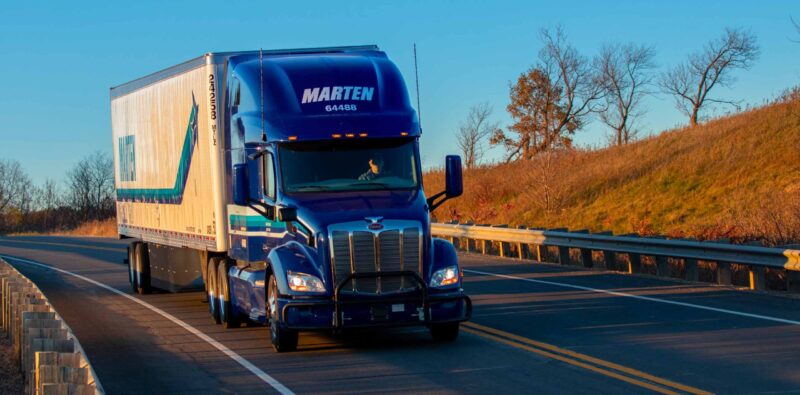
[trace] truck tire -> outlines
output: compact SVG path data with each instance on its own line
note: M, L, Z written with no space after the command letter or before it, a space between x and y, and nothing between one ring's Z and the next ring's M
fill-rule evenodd
M150 279L150 269L148 253L146 244L142 242L135 243L135 263L134 276L136 284L136 292L140 294L147 294L151 292Z
M219 316L224 328L237 328L241 326L241 322L240 318L232 308L232 294L230 288L229 271L232 265L228 259L224 259L218 266L218 271L217 280Z
M458 336L460 323L458 322L451 322L449 323L432 324L430 328L430 332L434 341L439 342L452 342L456 340Z
M135 247L136 243L132 243L132 244L128 246L127 250L128 256L128 269L129 281L131 285L132 290L135 294L137 292L137 288L135 272L136 257L135 254L136 249Z
M207 280L208 280L207 289L209 309L211 316L215 323L219 324L221 323L219 311L219 306L217 279L217 268L219 265L221 259L218 257L213 257L209 259L208 265Z
M270 274L267 293L267 311L269 318L271 339L274 349L278 352L287 352L296 350L299 336L297 332L280 328L280 315L278 309L278 291L276 277Z

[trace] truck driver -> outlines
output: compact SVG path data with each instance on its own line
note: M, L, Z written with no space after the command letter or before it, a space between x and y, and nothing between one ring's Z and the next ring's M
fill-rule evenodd
M382 156L378 155L373 155L369 160L369 169L358 177L358 180L372 180L378 177L382 173L383 169L384 162Z

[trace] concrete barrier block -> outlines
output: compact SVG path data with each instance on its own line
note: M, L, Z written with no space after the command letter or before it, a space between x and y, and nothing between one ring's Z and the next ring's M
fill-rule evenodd
M71 384L61 383L63 384L49 384L43 385L42 389L40 394L45 395L93 395L97 393L94 387L88 386L87 385Z
M31 395L35 395L38 389L44 384L41 380L39 373L41 366L48 365L78 368L85 367L80 365L80 353L36 352L34 358L34 364L35 368L30 372L31 378L28 382L29 392Z
M32 341L34 339L42 339L67 340L69 336L68 330L64 328L33 328L28 330L26 334L24 334L21 349L21 363L23 374L33 370L35 366L34 361L35 357L35 353L31 351Z
M41 365L37 372L39 383L37 390L41 393L45 393L45 387L54 384L70 384L88 386L87 383L89 375L89 370L85 368L54 365ZM69 394L72 392L55 392L61 394Z

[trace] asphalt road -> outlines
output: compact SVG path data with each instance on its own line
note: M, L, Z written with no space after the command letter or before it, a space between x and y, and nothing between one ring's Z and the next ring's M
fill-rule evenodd
M39 286L78 337L108 394L141 393L369 393L373 392L512 393L800 393L800 299L643 277L615 274L471 255L462 256L466 279L465 288L474 301L474 315L454 344L434 344L425 328L363 331L341 335L301 334L299 352L278 355L271 349L265 327L248 327L226 330L212 322L199 293L132 295L127 278L127 268L122 265L126 242L113 239L56 237L0 238L0 254Z

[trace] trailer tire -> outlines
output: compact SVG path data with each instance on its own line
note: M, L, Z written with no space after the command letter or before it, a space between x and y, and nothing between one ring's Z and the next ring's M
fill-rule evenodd
M437 342L453 342L458 338L460 322L450 322L448 323L432 324L430 327L430 332L433 339Z
M208 265L207 280L208 278L207 290L209 310L211 316L215 323L219 324L221 323L219 311L219 300L217 297L218 293L217 276L217 268L222 260L218 257L213 257L209 259Z
M219 316L224 328L228 329L233 328L237 328L241 326L241 319L232 308L232 295L230 287L229 271L232 265L228 259L224 259L219 265L218 270L217 280Z
M138 242L130 244L127 249L128 257L128 267L129 283L131 284L131 288L134 293L138 292L136 281L135 269L136 261L135 247Z
M269 321L270 335L274 349L278 352L288 352L296 350L298 344L299 336L298 332L288 330L281 328L280 324L278 308L278 291L276 277L270 273L269 278L267 294L267 305Z
M135 279L136 284L135 288L137 293L142 294L148 294L151 292L150 279L150 269L148 253L146 244L142 242L135 243L135 269L133 274Z

